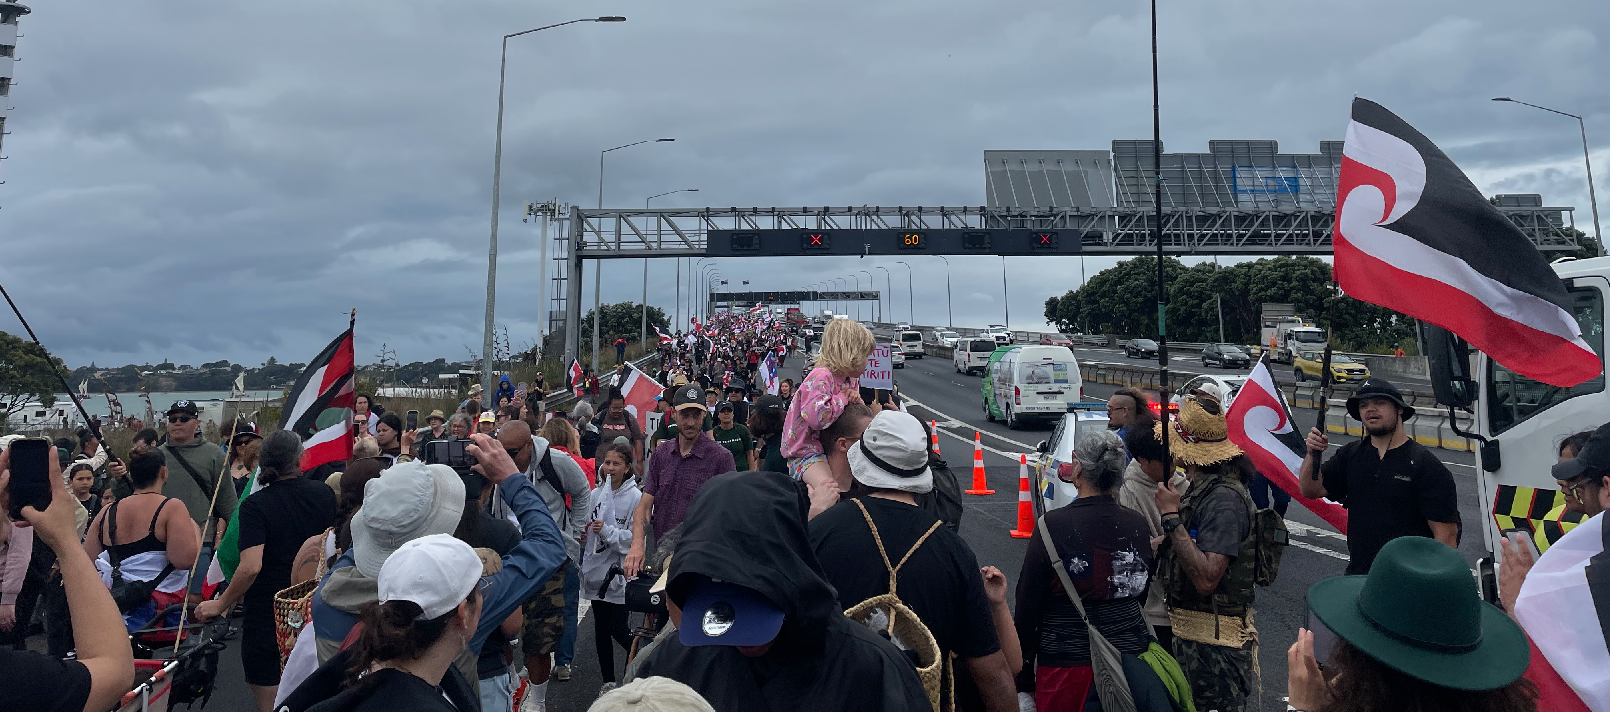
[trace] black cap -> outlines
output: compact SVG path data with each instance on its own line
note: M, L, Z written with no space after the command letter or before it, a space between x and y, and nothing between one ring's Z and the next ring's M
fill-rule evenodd
M166 412L167 416L179 412L186 413L192 416L198 416L198 408L194 402L189 400L179 400L174 402Z
M742 392L747 390L747 385L743 378L734 378L726 387L726 391L738 391Z
M1610 473L1610 422L1597 428L1582 447L1574 459L1562 461L1553 465L1551 475L1558 481L1568 481L1589 474L1605 475Z
M716 407L717 413L726 412L732 412L735 410L732 401L721 401Z
M708 410L704 400L704 392L694 383L678 388L672 399L673 409L680 410L685 407L691 408L695 407L701 410Z
M1359 384L1352 396L1347 399L1346 406L1348 414L1355 420L1360 420L1359 405L1362 400L1370 398L1385 398L1391 400L1402 409L1402 419L1406 421L1412 418L1415 414L1415 409L1405 403L1398 389L1388 381L1372 377L1367 379Z
M787 407L786 403L781 397L774 395L765 395L757 399L753 405L756 409L763 410L785 411Z

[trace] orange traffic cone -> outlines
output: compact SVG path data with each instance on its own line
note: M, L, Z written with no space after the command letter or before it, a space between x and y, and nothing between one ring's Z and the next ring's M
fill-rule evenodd
M939 441L936 421L931 420L930 427L932 442L932 450L935 456L937 457L941 456L940 446Z
M1030 489L1030 482L1025 454L1020 454L1020 476L1017 523L1017 528L1009 532L1011 538L1029 538L1033 534L1034 522Z
M968 494L982 496L995 494L994 490L988 489L983 461L983 453L981 443L981 434L975 430L975 446L973 472L973 487L965 492Z

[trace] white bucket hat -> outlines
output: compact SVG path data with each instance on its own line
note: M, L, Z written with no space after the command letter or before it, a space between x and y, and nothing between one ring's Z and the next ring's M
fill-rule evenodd
M928 439L920 421L908 414L895 411L882 411L872 419L859 442L848 451L849 468L854 479L871 488L896 490L914 493L926 493L932 489L932 477L928 465Z
M355 564L361 574L377 578L386 559L407 541L434 534L451 534L456 528L465 506L465 487L457 473L447 465L427 465L417 460L392 465L366 484L363 504L353 517L351 523Z

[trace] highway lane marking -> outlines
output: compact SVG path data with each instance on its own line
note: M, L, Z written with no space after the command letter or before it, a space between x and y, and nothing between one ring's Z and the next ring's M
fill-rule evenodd
M1345 541L1346 539L1345 535L1326 529L1305 524L1298 522L1287 520L1286 523L1288 530L1304 535L1316 536Z
M1001 451L985 445L983 449L1011 458L1015 458L1020 454L1036 452L1036 447L978 428L972 428L983 436L994 438L1023 448L1022 453ZM906 399L908 406L919 406L947 420L940 428L953 426L950 424L966 425L965 421L960 421L954 417L918 401L906 394L902 393L902 397ZM971 441L964 437L945 430L940 430L946 434L963 441Z
M1298 539L1293 538L1289 540L1289 544L1302 549L1311 551L1343 561L1350 561L1349 556L1326 548L1304 542Z

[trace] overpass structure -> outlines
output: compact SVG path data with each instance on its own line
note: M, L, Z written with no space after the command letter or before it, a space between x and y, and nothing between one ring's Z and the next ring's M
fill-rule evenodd
M632 258L833 255L921 255L1010 254L1123 256L1155 253L1155 213L1150 205L1134 204L1109 207L903 206L594 209L570 208L557 259L566 263L555 280L562 283L564 316L554 327L580 323L584 261ZM1165 253L1176 256L1331 255L1335 212L1329 205L1309 207L1273 202L1253 205L1164 205L1161 235ZM1578 248L1571 227L1575 208L1543 206L1541 200L1497 207L1542 251L1566 251ZM565 359L577 354L581 334L565 328ZM824 233L830 238L824 249L809 249L810 235Z

